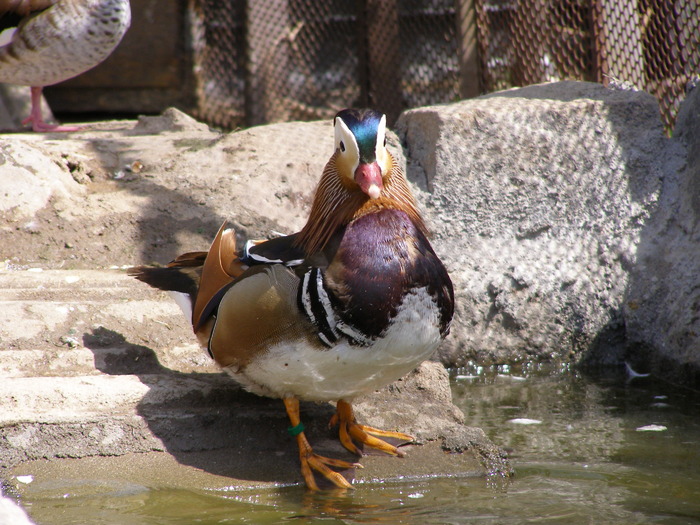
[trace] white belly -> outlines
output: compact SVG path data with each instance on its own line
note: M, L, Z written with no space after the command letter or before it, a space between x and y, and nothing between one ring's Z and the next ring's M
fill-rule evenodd
M232 376L248 390L254 393L271 397L285 397L294 396L302 400L323 401L342 399L350 400L358 395L378 389L396 380L409 372L433 353L440 341L438 311L426 290L421 288L407 296L384 337L367 347L353 346L343 342L330 349L310 348L307 344L291 342L275 346L240 372L226 369Z

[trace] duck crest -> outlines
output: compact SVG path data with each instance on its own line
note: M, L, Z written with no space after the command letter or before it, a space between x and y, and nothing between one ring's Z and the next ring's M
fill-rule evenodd
M304 249L308 255L320 251L338 230L364 215L386 209L397 209L405 212L420 231L428 237L428 232L401 168L389 152L391 167L383 178L384 188L380 197L372 200L358 188L351 188L338 173L336 166L337 151L326 165L317 189L308 220L295 241L296 245Z

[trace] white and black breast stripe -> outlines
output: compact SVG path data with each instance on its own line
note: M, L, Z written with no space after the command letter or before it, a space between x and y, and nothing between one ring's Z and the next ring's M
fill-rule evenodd
M300 307L312 323L317 326L319 330L318 337L326 346L331 347L343 336L355 345L366 346L373 342L370 338L343 321L338 317L324 284L322 272L317 268L313 268L304 274L299 292L298 300Z
M318 268L313 268L304 274L300 291L300 301L303 305L303 309L308 318L319 328L319 332L318 336L325 345L331 347L338 339L340 335L335 329L336 321L332 306L323 284L322 274Z

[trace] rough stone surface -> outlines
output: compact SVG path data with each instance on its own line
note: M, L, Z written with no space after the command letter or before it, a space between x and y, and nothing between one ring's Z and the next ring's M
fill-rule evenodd
M641 233L637 253L637 264L632 268L629 288L624 306L630 356L637 370L654 373L675 380L700 386L700 89L695 87L684 101L678 116L673 138L669 143L662 159L666 165L662 182L663 186L656 212L646 224Z
M28 226L38 211L46 207L52 198L63 199L79 195L85 191L68 173L60 168L52 159L45 156L41 150L22 142L2 141L0 145L0 168L2 172L0 179L0 212L9 215L15 220L27 221L24 226L30 229L34 226Z
M439 351L441 360L458 366L472 359L479 363L558 359L618 364L624 358L626 329L623 306L644 229L657 209L667 171L669 141L664 137L654 97L640 92L612 91L595 84L563 82L503 92L451 105L416 109L403 113L395 127L407 150L409 177L423 181L428 192L423 198L438 252L448 264L457 292L457 309L452 335Z

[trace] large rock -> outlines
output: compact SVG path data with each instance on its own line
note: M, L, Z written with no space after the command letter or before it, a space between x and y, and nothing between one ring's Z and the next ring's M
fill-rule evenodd
M460 365L472 359L480 363L559 359L619 362L624 352L625 325L623 304L642 231L657 207L665 172L665 154L667 146L654 97L640 92L611 91L595 84L564 82L503 92L447 106L420 108L403 113L395 127L406 146L409 176L427 186L424 201L439 253L447 262L457 290L457 312L451 337L439 352L444 363Z
M34 145L19 141L1 140L0 145L0 210L5 228L8 223L19 223L31 230L32 226L27 226L39 211L45 208L52 199L60 200L83 195L84 189L77 182L50 157Z
M642 230L637 252L637 262L632 269L630 283L624 308L630 357L637 369L651 372L684 382L700 384L700 88L695 87L682 105L677 120L673 140L669 141L662 159L665 164L662 181L663 186L656 212Z

